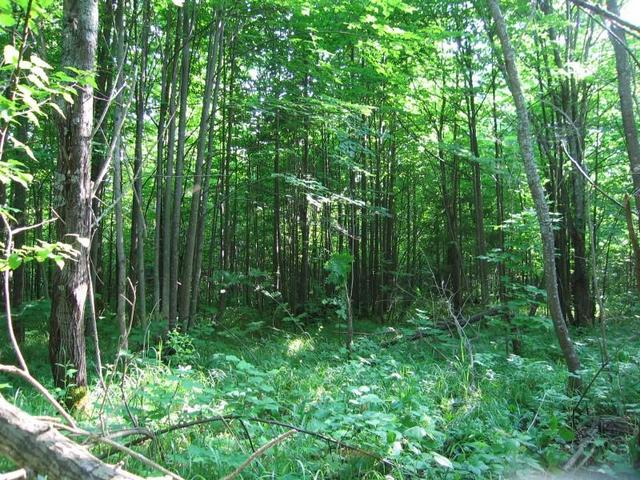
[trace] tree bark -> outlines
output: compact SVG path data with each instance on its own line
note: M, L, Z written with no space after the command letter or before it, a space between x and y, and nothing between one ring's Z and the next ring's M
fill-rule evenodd
M9 403L0 394L0 452L21 467L25 467L40 475L45 475L50 480L140 480L143 478L121 470L115 466L105 464L81 446L73 442L49 425L26 413Z
M207 138L209 130L209 117L211 113L212 100L213 94L218 92L214 88L214 77L218 60L219 43L221 38L219 34L222 25L219 18L215 22L211 22L211 28L209 36L209 45L205 78L205 87L198 135L194 183L192 190L190 213L186 239L186 247L182 262L182 275L179 304L179 317L183 328L188 328L191 323L190 317L196 312L190 311L195 251L197 237L198 221L203 184L203 171L205 156L207 148ZM205 178L206 182L210 180Z
M182 43L181 33L182 29L182 17L185 13L184 9L180 9L176 20L173 56L169 69L170 74L168 115L169 119L167 130L167 150L166 173L163 204L162 233L162 247L163 251L162 260L162 315L167 321L169 331L176 327L176 317L171 315L171 293L175 286L172 282L171 268L172 264L172 248L177 248L172 241L172 228L171 224L173 200L172 176L174 168L176 123L176 109L178 77L178 60Z
M635 122L633 89L632 88L632 74L626 38L624 31L617 23L612 23L609 29L609 36L615 53L618 88L622 121L626 147L630 166L630 170L634 193L636 213L640 221L640 143ZM640 253L640 249L634 248L636 280L636 287L640 293ZM620 15L617 0L607 0L607 9L616 16ZM630 237L637 237L634 231L636 227L627 221Z
M213 103L209 123L207 160L205 166L203 186L199 208L197 225L193 280L193 286L191 296L191 312L196 312L199 300L200 292L200 285L206 225L205 224L208 212L208 202L211 185L211 175L214 153L215 129L216 124L215 120L218 109L218 100L222 75L222 58L224 51L224 22L221 17L219 27L217 32L218 38L217 44L219 49L217 56L215 83L213 98ZM213 257L213 250L208 253Z
M640 199L639 195L640 189L640 144L635 124L632 84L632 76L626 39L624 31L616 24L612 24L610 28L610 37L614 50L616 61L616 66L621 115L626 146L628 154L632 180L635 192L636 208L640 217ZM614 15L619 15L617 0L607 0L607 7Z
M515 53L510 41L503 15L496 0L488 0L488 5L496 27L498 37L502 47L506 72L505 79L512 94L516 110L518 122L517 134L529 187L534 202L539 223L543 247L543 258L547 299L557 337L570 373L569 386L572 390L580 386L580 361L572 342L564 319L558 293L555 263L555 252L553 228L544 192L535 161L532 143L531 130L525 98L522 89L516 64Z
M178 136L175 171L172 215L171 220L171 249L169 253L171 258L169 270L170 280L170 292L169 325L177 325L178 301L178 286L180 239L181 208L182 200L186 137L189 83L191 53L191 42L192 12L195 7L194 1L188 0L183 7L182 30L183 38L176 37L177 42L183 43L180 76L180 103L178 129Z
M80 388L87 386L84 310L89 284L89 243L91 216L91 186L90 177L91 137L93 126L93 88L89 83L76 86L76 97L72 105L64 104L65 116L59 123L59 138L60 148L57 165L55 207L60 219L57 223L57 240L72 244L80 252L77 260L65 262L64 268L55 271L50 321L49 353L55 386L63 387L69 382ZM63 8L63 40L61 65L91 72L94 68L98 25L98 0L65 0ZM68 366L72 366L75 371L70 377L66 375Z
M133 216L135 227L133 234L136 241L131 243L134 250L133 258L136 290L136 321L145 328L147 322L146 313L146 279L144 259L144 246L146 229L143 205L142 179L143 171L143 143L145 115L145 100L147 85L147 63L149 44L148 40L150 23L149 0L143 0L142 9L143 9L141 38L138 47L141 51L139 60L140 66L136 87L136 126L134 168Z
M116 273L116 317L120 335L118 348L124 350L128 348L126 313L126 277L127 269L124 241L123 199L122 184L122 167L124 156L124 149L121 128L115 133L118 137L115 144L113 166L114 182L113 186L115 222ZM116 55L119 61L124 59L125 51L124 38L125 34L124 23L124 12L125 4L124 0L118 0L116 8L115 19L117 37L116 42ZM119 93L116 99L116 104L114 124L121 125L125 114L124 99L124 80L123 75L119 75L116 85Z

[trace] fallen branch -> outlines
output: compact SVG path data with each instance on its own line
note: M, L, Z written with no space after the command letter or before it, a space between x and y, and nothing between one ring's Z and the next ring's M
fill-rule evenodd
M246 417L239 415L223 415L203 418L171 425L153 432L154 437L195 426L218 422L228 422L234 420L261 423L270 425L283 427L303 434L317 438L345 450L349 450L373 459L392 469L401 469L403 468L380 455L346 443L321 433L312 431L287 423L275 420L265 419L254 417ZM150 437L146 435L133 440L125 444L126 448L141 444L148 440ZM110 457L111 453L101 457L104 459Z
M37 473L46 475L49 480L71 480L81 478L85 480L139 480L143 478L102 462L83 447L74 442L47 423L41 421L12 405L0 395L0 453L6 456L19 466L27 467Z
M232 480L238 476L243 471L256 459L261 456L265 453L270 449L281 443L294 434L297 433L295 429L291 429L267 443L254 452L251 456L230 474L224 477L222 480Z
M405 336L399 336L381 343L381 347L386 347L403 342L415 341L434 336L433 329L436 328L442 330L450 330L453 328L457 329L455 323L450 320L436 322L434 327L425 329L419 329L412 334ZM482 321L489 317L503 316L508 314L508 308L501 306L497 306L473 315L467 318L463 318L458 322L460 327L464 328L468 325L474 324Z
M0 372L11 374L18 376L33 386L60 414L68 423L71 427L76 427L75 421L55 399L48 390L26 371L14 366L0 364Z
M469 325L477 323L482 321L489 317L502 316L508 314L509 310L503 306L497 306L475 314L467 318L461 317L458 321L460 327L464 328ZM450 320L437 323L437 327L444 329L449 329L453 327L457 328L456 323Z
M27 480L29 477L29 472L25 469L20 469L12 472L9 472L4 474L0 474L0 480Z

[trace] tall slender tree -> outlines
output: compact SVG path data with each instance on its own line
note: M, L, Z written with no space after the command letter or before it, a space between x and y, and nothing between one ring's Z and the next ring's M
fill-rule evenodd
M497 0L487 0L490 11L502 49L504 60L506 82L511 92L516 109L518 124L517 135L529 187L535 205L543 247L543 257L547 300L558 340L570 373L569 382L570 390L580 387L580 361L571 339L563 314L558 293L555 262L555 249L552 223L547 203L535 160L532 142L532 133L527 106L520 80L516 60L515 52L510 40L505 21Z

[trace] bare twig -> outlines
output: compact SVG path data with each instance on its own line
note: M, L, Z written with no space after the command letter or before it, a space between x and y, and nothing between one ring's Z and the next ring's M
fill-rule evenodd
M241 420L247 422L253 422L260 423L287 428L303 434L317 438L342 449L352 451L380 462L389 468L402 470L401 466L391 461L376 453L368 451L356 446L346 443L324 434L308 430L288 423L275 420L265 419L254 417L246 417L239 415L223 415L219 416L207 417L171 425L154 432L154 437L195 426L218 422L227 422L231 420ZM126 444L127 447L138 445L151 438L145 435ZM107 457L111 455L105 455L103 459Z
M175 480L184 480L183 478L149 459L143 455L129 448L114 441L107 437L101 436L77 428L70 431L76 434L86 436L92 440L109 446L112 448L121 452L162 473Z
M77 427L75 421L55 399L48 390L26 371L14 366L0 364L0 372L12 374L20 377L32 385L37 391L43 395L46 399L61 415L73 428Z
M11 309L10 278L10 270L6 269L3 273L5 304L5 311L9 338L21 369L29 376L29 371L16 338L15 335ZM5 249L5 259L9 259L12 253L13 233L11 226L5 215L0 215L7 231L7 239Z
M602 364L587 386L582 393L578 401L572 410L572 416L571 414L572 425L575 430L575 418L576 412L578 408L594 383L597 378L604 369L608 366L609 361L602 363Z
M27 470L23 468L23 469L16 470L12 472L9 472L4 474L0 474L0 480L26 480L29 478L29 474Z
M261 447L257 450L249 457L237 468L230 474L222 478L222 480L232 480L238 476L257 458L261 456L265 453L270 449L283 442L288 438L298 432L292 429L273 439Z
M576 5L592 12L594 12L617 24L635 36L639 36L637 35L640 34L640 27L623 19L609 11L602 8L598 6L594 5L582 0L569 0Z

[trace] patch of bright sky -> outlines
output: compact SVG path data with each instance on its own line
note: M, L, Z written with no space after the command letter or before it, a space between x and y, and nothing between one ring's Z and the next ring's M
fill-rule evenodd
M626 20L636 25L640 26L640 0L627 0L621 8L621 17Z

